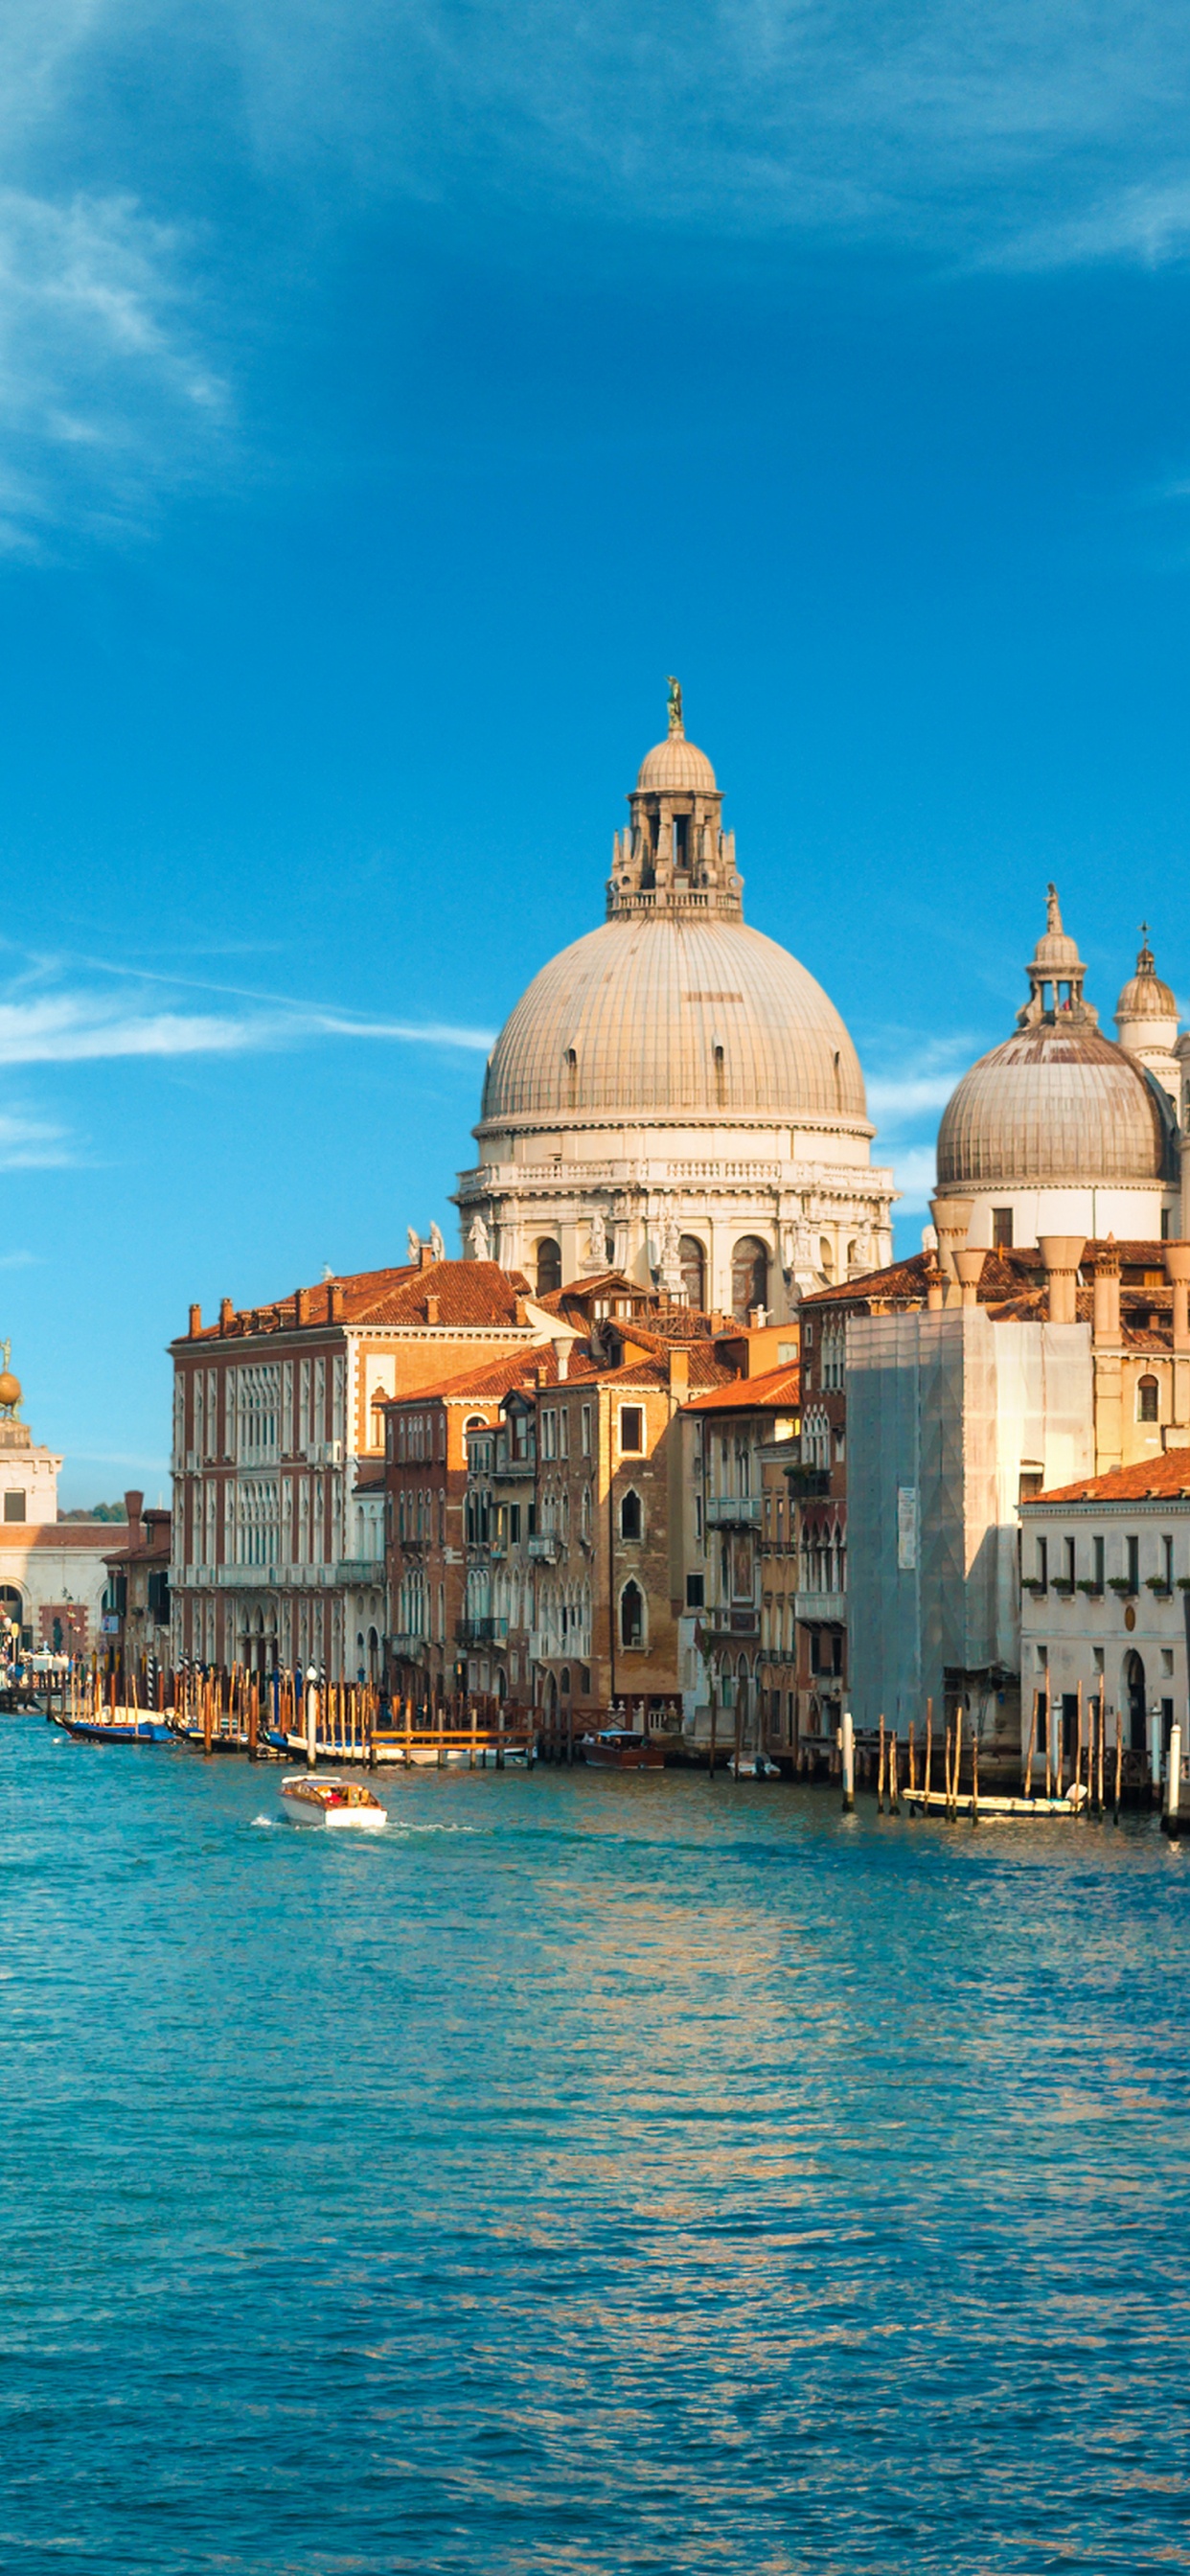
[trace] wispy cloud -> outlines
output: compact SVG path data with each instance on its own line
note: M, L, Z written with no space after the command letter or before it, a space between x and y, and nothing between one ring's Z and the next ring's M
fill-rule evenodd
M0 1004L0 1065L63 1064L136 1057L178 1057L272 1051L324 1040L393 1043L486 1053L492 1044L491 1031L448 1023L366 1020L340 1008L279 996L244 996L245 1006L233 1013L128 1005L104 991L62 989ZM155 984L169 979L145 978Z
M67 1167L76 1159L66 1132L60 1126L14 1112L0 1115L0 1169L30 1169ZM24 1266L35 1257L23 1253L10 1255L3 1266Z

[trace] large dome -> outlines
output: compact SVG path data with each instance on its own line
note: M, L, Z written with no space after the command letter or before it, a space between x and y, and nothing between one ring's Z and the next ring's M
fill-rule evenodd
M758 1114L783 1118L867 1119L863 1077L847 1028L820 985L790 953L740 920L649 912L614 917L564 950L538 973L502 1030L489 1063L481 1115L485 1128L530 1117L550 1120L602 1116Z
M1039 1023L1018 1032L981 1059L959 1083L943 1115L937 1142L938 1189L1028 1188L1033 1186L1155 1182L1167 1177L1166 1127L1157 1095L1130 1056L1084 1022L1067 1026Z

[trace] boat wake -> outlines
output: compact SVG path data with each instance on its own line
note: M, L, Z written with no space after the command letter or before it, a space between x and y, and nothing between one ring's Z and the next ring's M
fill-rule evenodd
M253 1826L264 1829L282 1829L285 1820L265 1814L261 1814L252 1819Z

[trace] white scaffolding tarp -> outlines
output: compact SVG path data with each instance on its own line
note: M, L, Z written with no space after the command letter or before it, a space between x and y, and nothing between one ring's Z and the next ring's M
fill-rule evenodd
M1018 1503L1022 1470L1053 1486L1091 1472L1093 1457L1090 1327L992 1319L982 1307L851 1319L846 1330L850 1702L858 1727L875 1726L882 1711L901 1731L924 1715L927 1696L941 1717L945 1672L1019 1671Z

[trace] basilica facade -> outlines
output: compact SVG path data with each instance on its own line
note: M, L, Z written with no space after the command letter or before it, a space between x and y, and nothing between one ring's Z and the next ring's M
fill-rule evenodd
M647 754L629 799L630 823L615 835L604 921L543 966L503 1027L487 1066L474 1167L460 1176L457 1194L465 1254L525 1272L539 1295L611 1268L705 1312L785 1320L806 1292L877 1268L891 1257L892 1172L873 1167L863 1076L847 1027L823 989L792 954L745 922L733 834L722 826L722 797L710 759L685 736L679 688L671 682L668 736Z

